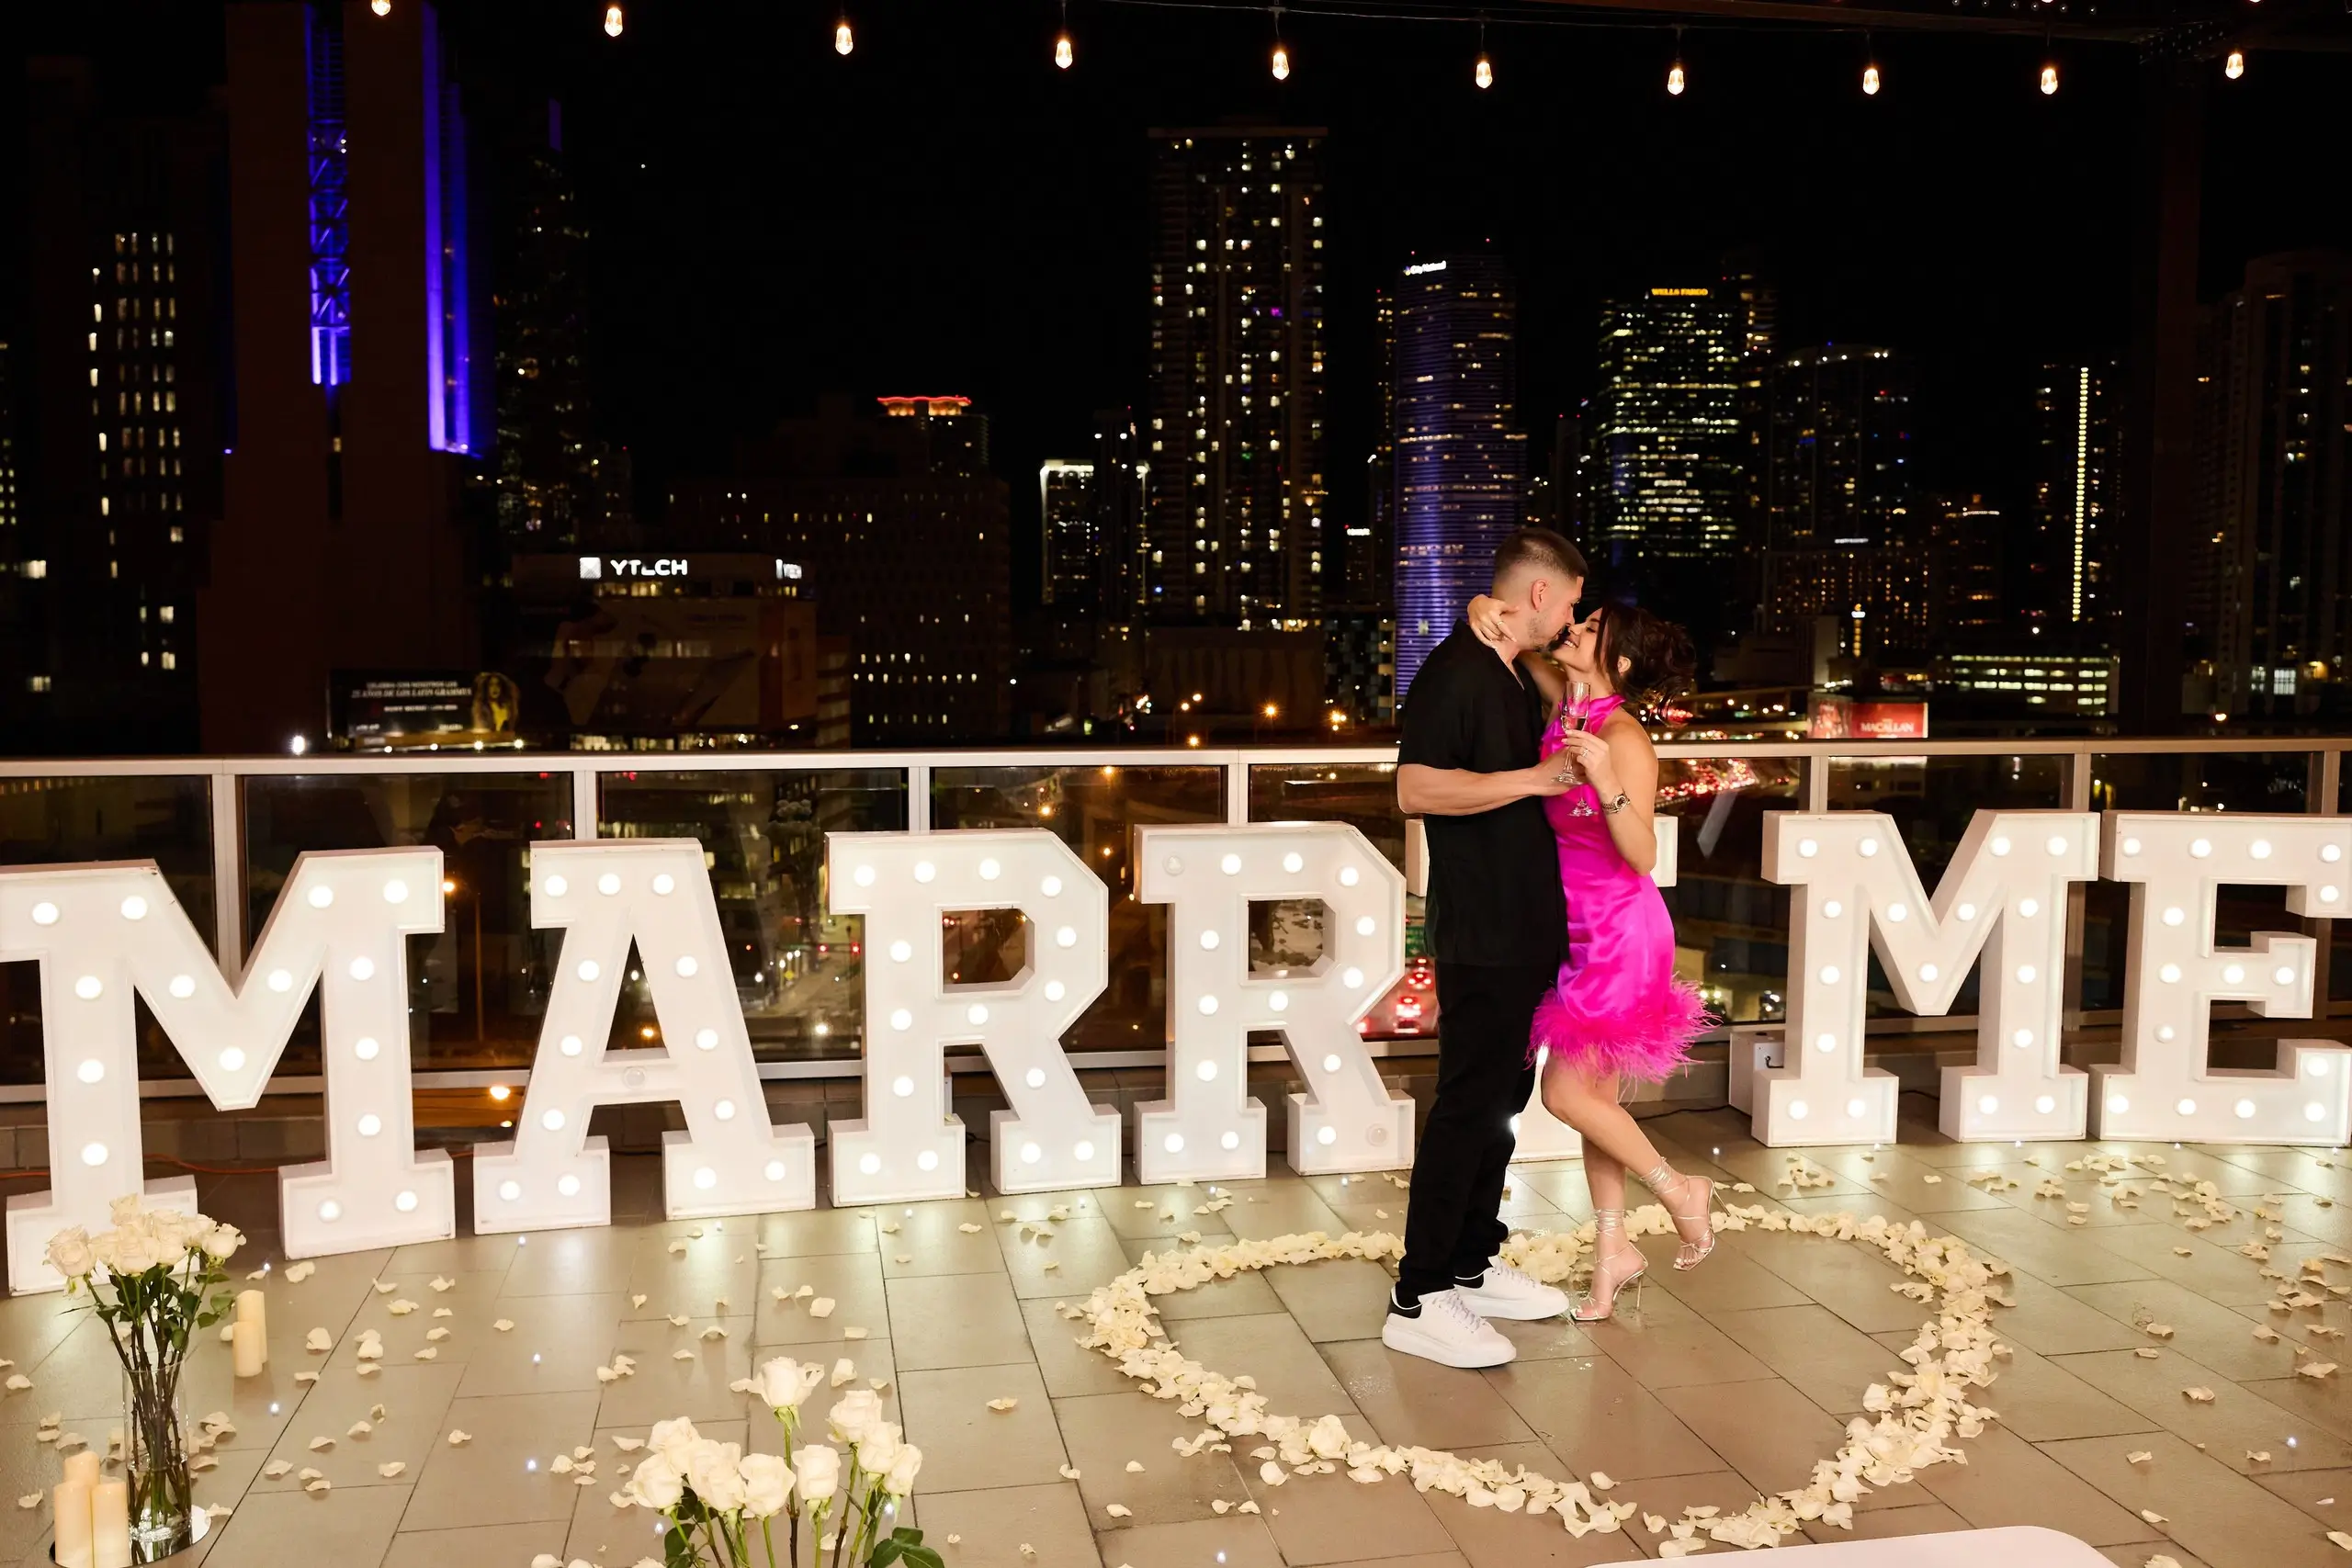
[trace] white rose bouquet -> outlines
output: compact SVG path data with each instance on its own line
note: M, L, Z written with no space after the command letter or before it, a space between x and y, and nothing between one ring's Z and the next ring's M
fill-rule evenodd
M223 1263L244 1241L235 1228L203 1216L145 1206L140 1195L117 1199L110 1211L115 1228L93 1237L78 1225L58 1233L47 1245L46 1259L65 1280L68 1295L87 1294L90 1309L107 1325L126 1380L125 1455L132 1535L144 1562L187 1547L191 1537L193 1506L186 1429L179 1412L181 1372L195 1331L220 1323L234 1308Z
M621 1491L623 1499L665 1517L663 1568L788 1568L798 1563L801 1520L809 1520L818 1568L944 1568L942 1559L915 1528L884 1529L899 1500L909 1495L922 1462L921 1450L902 1441L899 1427L882 1420L879 1397L870 1390L852 1390L827 1416L834 1447L799 1441L803 1404L826 1377L823 1366L778 1358L732 1386L767 1404L784 1431L782 1454L741 1454L739 1446L705 1439L684 1417L655 1424L648 1438L648 1454ZM783 1518L786 1552L778 1559L777 1518Z

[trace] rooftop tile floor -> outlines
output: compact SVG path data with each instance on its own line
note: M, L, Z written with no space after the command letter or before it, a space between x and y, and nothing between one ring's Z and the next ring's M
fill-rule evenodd
M727 1386L768 1355L851 1359L928 1455L910 1510L956 1568L1566 1568L1657 1551L1642 1528L1573 1540L1557 1520L1485 1511L1396 1480L1361 1486L1341 1474L1266 1486L1248 1455L1170 1451L1199 1425L1138 1391L1053 1312L1185 1230L1245 1236L1402 1226L1408 1196L1384 1176L1238 1182L1223 1213L1169 1221L1165 1188L776 1214L698 1225L662 1221L656 1160L620 1156L611 1229L480 1237L323 1259L307 1281L269 1283L271 1367L261 1379L233 1381L226 1347L206 1343L192 1359L190 1414L225 1408L238 1424L198 1495L234 1509L184 1562L259 1568L526 1568L537 1553L624 1568L658 1550L650 1517L606 1502L628 1462L607 1441L674 1414L761 1447L773 1424ZM1736 1201L1921 1220L2010 1262L2018 1303L1994 1319L2014 1356L1978 1400L2002 1417L1953 1464L1863 1499L1855 1536L2034 1523L2071 1532L2133 1568L2162 1551L2187 1568L2292 1568L2346 1561L2324 1533L2352 1528L2352 1382L2297 1376L2296 1362L2341 1353L2313 1327L2352 1328L2352 1302L2281 1314L2245 1246L2265 1224L2251 1215L2192 1233L2161 1199L2127 1210L2065 1162L2112 1145L1954 1146L1933 1132L1931 1103L1912 1101L1898 1146L1805 1152L1831 1186L1781 1187L1791 1152L1758 1147L1733 1112L1682 1112L1648 1124L1675 1163L1758 1188ZM1673 1517L1692 1503L1743 1509L1758 1492L1800 1484L1918 1327L1923 1309L1888 1288L1900 1273L1854 1244L1756 1231L1728 1234L1704 1268L1679 1276L1660 1238L1642 1309L1609 1325L1507 1324L1520 1359L1481 1374L1397 1358L1378 1343L1385 1270L1346 1260L1273 1269L1159 1300L1169 1331L1187 1353L1223 1372L1253 1374L1280 1411L1339 1416L1356 1436L1522 1462L1558 1477L1605 1470L1644 1511ZM52 1485L61 1459L33 1436L47 1411L99 1445L119 1420L119 1377L92 1323L54 1296L0 1301L0 1350L33 1378L32 1390L0 1396L0 1497ZM2162 1148L2171 1173L2206 1179L2249 1210L2266 1192L2288 1195L2272 1268L2352 1246L2351 1161L2292 1149ZM205 1207L249 1233L238 1272L276 1258L274 1183L267 1174L201 1177ZM1574 1162L1515 1168L1510 1211L1529 1230L1575 1224L1589 1207ZM0 1563L46 1562L47 1506L0 1506ZM997 1220L1002 1208L1036 1215L1060 1201L1073 1215L1042 1243ZM273 1457L318 1467L334 1484L322 1497L260 1473ZM582 1443L598 1448L596 1483L578 1487L548 1462ZM385 1371L361 1379L352 1352L364 1326L384 1334ZM770 1296L806 1284L839 1303L824 1319ZM2080 1225L2034 1185L2055 1176L2088 1208ZM639 1358L636 1376L600 1386L594 1370L619 1350ZM1996 1166L2022 1182L1995 1194L1962 1178ZM389 1412L368 1438L343 1436L376 1403ZM452 1330L430 1362L412 1359L435 1325ZM338 1341L325 1356L302 1348L316 1325ZM2176 1330L2160 1343L2136 1326L2153 1317ZM682 1258L668 1244L702 1228Z

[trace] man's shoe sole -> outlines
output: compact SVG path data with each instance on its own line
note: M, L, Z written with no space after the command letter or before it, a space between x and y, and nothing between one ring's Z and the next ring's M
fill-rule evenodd
M1503 1364L1514 1359L1517 1348L1504 1339L1498 1352L1480 1353L1423 1333L1417 1320L1391 1313L1383 1325L1382 1340L1388 1348L1455 1369L1473 1370Z
M1457 1286L1457 1294L1482 1318L1518 1321L1540 1321L1561 1316L1567 1312L1572 1303L1563 1292L1556 1307L1545 1308L1542 1303L1523 1299L1487 1295L1482 1292Z

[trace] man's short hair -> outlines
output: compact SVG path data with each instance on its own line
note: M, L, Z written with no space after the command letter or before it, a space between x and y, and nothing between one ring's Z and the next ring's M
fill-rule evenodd
M1528 526L1516 529L1498 546L1494 558L1492 584L1498 591L1521 569L1553 572L1564 578L1582 580L1589 574L1586 560L1577 547L1560 534L1546 528Z

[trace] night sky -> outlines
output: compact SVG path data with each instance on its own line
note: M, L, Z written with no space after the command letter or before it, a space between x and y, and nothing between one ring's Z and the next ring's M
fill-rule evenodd
M1414 252L1488 242L1514 260L1522 284L1521 413L1540 449L1554 416L1590 391L1597 304L1609 290L1709 276L1727 248L1756 245L1781 289L1781 342L1869 341L1913 352L1922 367L1916 449L1926 482L2012 498L2022 481L2030 377L2042 360L2123 350L2138 69L2127 45L2060 45L2065 85L2052 101L2034 91L2039 40L1918 34L1877 37L1885 93L1861 96L1859 34L1693 28L1682 44L1691 87L1679 102L1663 92L1673 34L1653 28L1489 26L1498 85L1473 88L1476 25L1285 17L1296 71L1283 85L1268 74L1266 14L1073 0L1076 70L1051 67L1057 8L1034 1L860 0L854 56L831 52L832 8L806 0L637 0L622 40L605 39L593 0L449 0L442 15L486 140L539 96L557 95L592 244L593 332L600 434L633 450L650 500L670 476L723 469L732 443L831 392L967 392L987 407L1018 517L1033 513L1036 459L1084 449L1091 409L1146 401L1147 128L1248 116L1329 128L1330 473L1339 517L1357 517L1371 423L1371 289ZM2335 174L2352 164L2352 56L2256 56L2243 83L2214 81L2206 143L2204 294L2223 292L2249 254L2352 240ZM220 7L182 2L29 7L8 28L14 51L93 53L114 95L193 100L222 78ZM11 61L5 90L13 111L23 72Z

